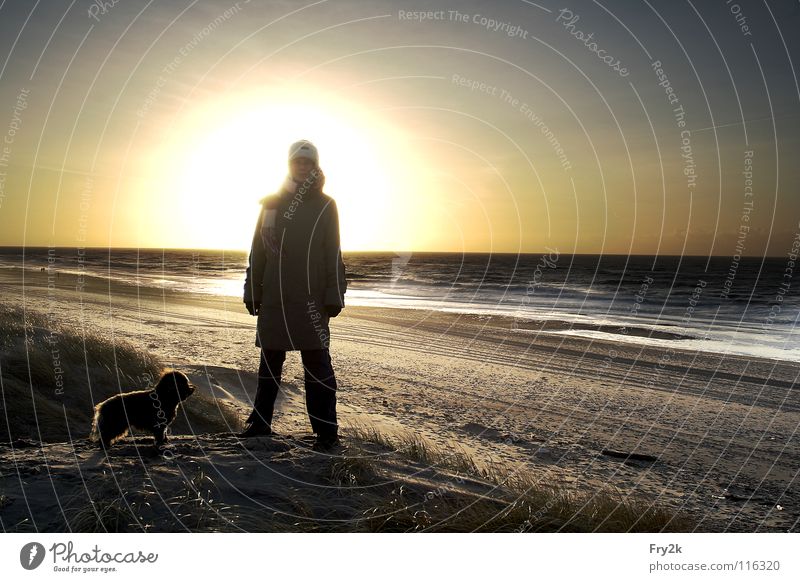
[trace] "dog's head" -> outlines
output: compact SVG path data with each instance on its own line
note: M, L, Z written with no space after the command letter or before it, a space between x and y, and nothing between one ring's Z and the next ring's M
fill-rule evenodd
M156 386L155 389L159 397L168 401L177 403L186 399L195 392L196 386L192 384L184 373L177 371L170 370L163 373Z

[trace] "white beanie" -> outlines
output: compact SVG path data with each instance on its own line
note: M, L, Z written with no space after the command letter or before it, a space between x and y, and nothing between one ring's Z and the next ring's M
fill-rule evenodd
M318 152L316 147L309 140L301 140L292 144L289 149L289 162L296 158L303 157L311 159L314 163L318 165Z

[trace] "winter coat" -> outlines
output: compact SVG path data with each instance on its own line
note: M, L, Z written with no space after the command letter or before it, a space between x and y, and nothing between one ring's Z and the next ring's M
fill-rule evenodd
M244 287L244 302L260 302L255 345L264 349L287 350L328 349L330 340L329 319L324 306L329 305L344 307L344 296L347 286L344 263L341 255L338 212L334 199L322 192L324 174L319 169L317 177L300 184L288 178L280 191L261 200L261 209L254 233Z

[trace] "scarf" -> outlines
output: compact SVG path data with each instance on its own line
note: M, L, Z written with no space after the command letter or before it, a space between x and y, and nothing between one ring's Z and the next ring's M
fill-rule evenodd
M261 210L264 214L261 227L261 236L264 247L270 251L275 256L286 257L286 249L281 246L277 231L277 220L278 208L281 203L293 198L301 203L306 196L314 196L320 194L324 185L325 177L321 169L317 167L312 172L307 179L301 182L297 181L290 175L286 177L277 197L269 197Z

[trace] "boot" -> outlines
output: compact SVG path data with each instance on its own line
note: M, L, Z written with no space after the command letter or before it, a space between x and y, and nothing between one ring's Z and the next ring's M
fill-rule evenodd
M269 425L259 421L255 422L251 422L246 426L245 430L235 435L239 438L247 438L263 436L269 436L274 435Z
M318 435L312 448L316 451L325 452L329 452L333 450L338 449L341 443L336 433L328 434L318 434Z

